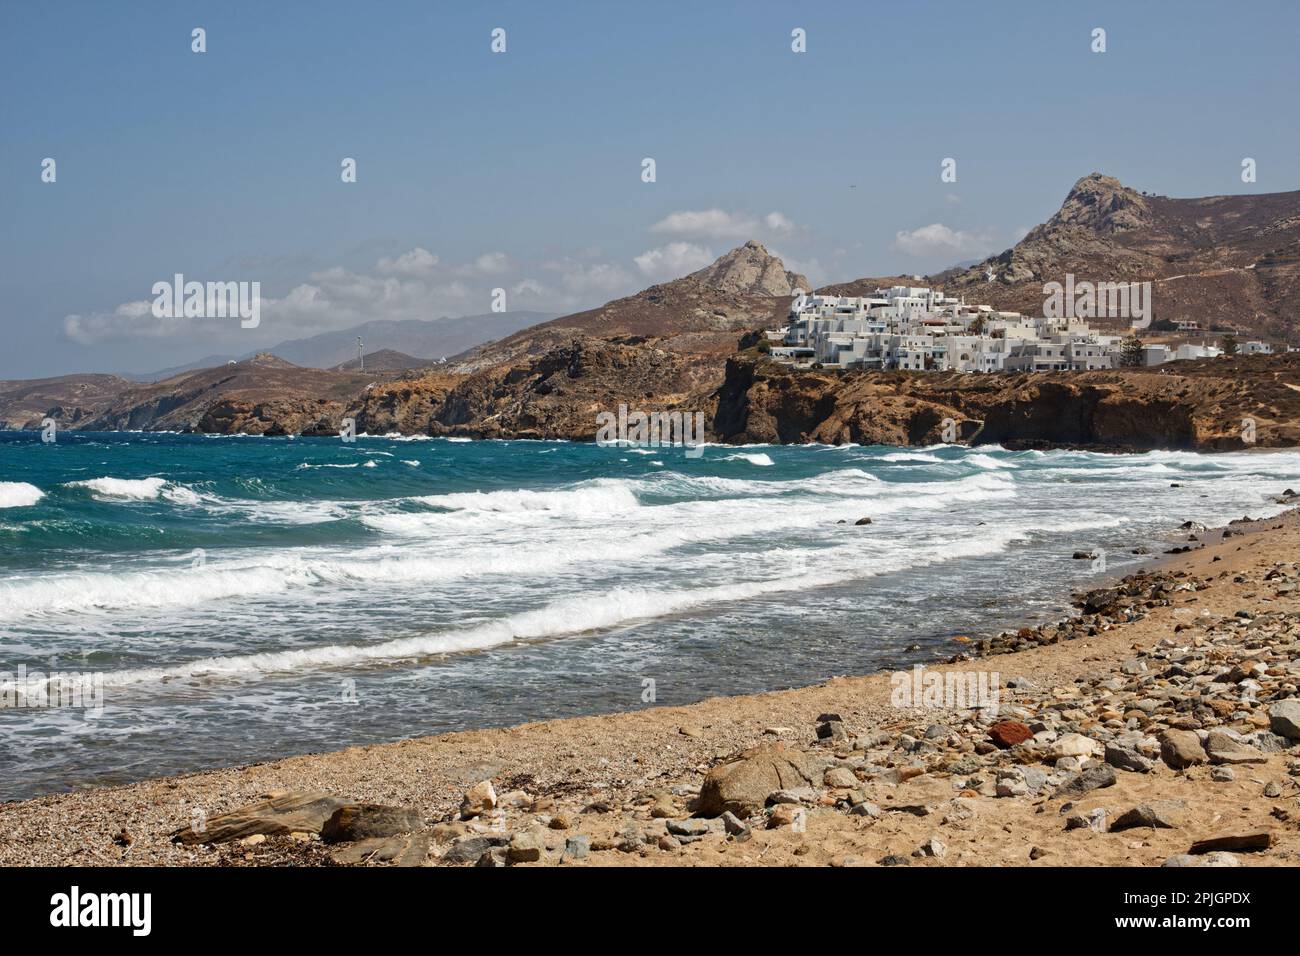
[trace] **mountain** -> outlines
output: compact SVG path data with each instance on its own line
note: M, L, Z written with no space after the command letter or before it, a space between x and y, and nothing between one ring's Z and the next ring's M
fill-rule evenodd
M192 362L148 373L133 373L125 372L119 373L122 378L137 382L156 382L187 371L223 365L232 360L236 360L236 356L228 354L213 354Z
M968 302L1042 315L1045 282L1064 282L1068 272L1078 281L1151 281L1154 320L1195 319L1205 328L1215 325L1234 328L1243 333L1293 341L1300 335L1300 192L1178 199L1140 193L1107 176L1095 172L1077 181L1058 211L1009 250L943 279L945 293L965 296Z
M376 379L376 373L336 372L302 368L269 353L258 353L251 358L206 369L185 371L160 382L139 384L114 376L68 376L34 382L0 382L0 425L11 428L38 428L43 417L54 417L61 426L93 431L132 430L174 430L225 433L276 434L306 432L336 433L339 420Z
M772 296L789 296L796 289L810 290L810 286L805 276L785 270L781 259L773 255L759 242L751 240L743 245L726 253L709 266L672 283L683 287L690 286L730 293Z
M92 417L135 384L121 376L89 373L30 380L0 381L0 430L40 429L45 418L54 418L61 427L79 427L81 422Z
M390 349L380 349L364 354L364 370L372 372L386 372L422 369L440 364L437 360L418 358ZM355 357L333 367L332 371L360 371L362 363Z
M683 355L720 357L734 350L738 332L783 324L794 288L811 289L806 277L786 270L781 259L771 254L761 243L752 240L718 258L714 263L682 278L650 286L645 290L590 310L554 319L450 359L454 371L473 372L504 364L527 361L565 344L575 333L603 338L659 338L658 347Z
M305 338L285 341L262 351L278 355L299 366L326 369L345 366L356 367L356 339L361 337L365 346L396 354L404 354L411 360L400 368L417 368L553 318L555 314L518 310L506 312L427 320L378 320ZM245 360L256 354L249 352L241 356L210 355L196 361L148 373L118 373L124 378L139 382L158 382L186 371L223 365L232 359Z
M553 314L524 311L512 311L428 320L376 320L346 329L322 333L311 337L283 342L267 350L298 365L317 368L332 368L357 357L356 339L360 335L366 347L394 351L424 359L436 360L456 354L553 318Z

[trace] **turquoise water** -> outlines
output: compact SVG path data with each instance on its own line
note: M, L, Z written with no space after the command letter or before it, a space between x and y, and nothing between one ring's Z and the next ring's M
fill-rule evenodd
M1167 548L1184 520L1215 522L1282 510L1271 498L1300 481L1300 453L1108 455L954 447L709 446L698 459L672 448L617 448L549 442L479 442L388 438L304 439L64 432L50 445L31 433L0 433L0 689L17 701L17 670L89 673L102 682L103 708L11 707L0 710L0 799L472 727L647 706L648 687L659 705L797 685L951 654L953 637L1060 616L1072 589L1133 568L1135 545ZM1106 568L1070 558L1079 549L1104 549Z

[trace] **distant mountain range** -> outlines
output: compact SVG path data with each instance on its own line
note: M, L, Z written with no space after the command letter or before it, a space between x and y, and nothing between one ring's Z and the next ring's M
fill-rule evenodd
M376 320L348 328L284 342L258 352L270 352L293 364L309 368L329 369L351 361L354 368L357 355L356 338L361 337L366 348L406 354L414 359L406 368L420 367L553 318L555 314L519 310L431 320ZM210 355L192 363L148 373L123 373L121 377L140 382L160 381L182 372L221 365L250 358L256 353L251 352L241 355Z

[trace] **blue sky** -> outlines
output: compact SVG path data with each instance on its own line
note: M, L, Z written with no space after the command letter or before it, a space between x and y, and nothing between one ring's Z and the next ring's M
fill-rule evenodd
M1055 210L1076 178L1098 169L1135 187L1175 197L1300 189L1300 133L1294 120L1300 61L1293 51L1300 13L1295 3L783 2L528 3L7 2L0 14L0 333L0 379L79 371L146 371L220 352L236 353L373 318L432 318L489 311L492 288L506 288L508 307L573 312L684 272L754 237L819 283L900 272L928 272L1004 249ZM265 304L257 330L224 320L160 321L130 305L150 301L152 284L180 272L189 280L260 281ZM1240 182L1241 158L1257 159L1258 182ZM340 182L342 158L357 159L358 183ZM957 183L940 182L943 158L957 159ZM807 30L807 53L791 52L791 29ZM192 28L207 30L207 53L191 52ZM506 53L490 52L490 31L506 29ZM642 158L655 158L657 182L641 182ZM1106 29L1107 52L1090 51L1093 28ZM57 182L41 182L43 158L57 160Z

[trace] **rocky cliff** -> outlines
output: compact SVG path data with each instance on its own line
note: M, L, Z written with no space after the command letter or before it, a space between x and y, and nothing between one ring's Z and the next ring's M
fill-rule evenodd
M1180 363L1170 366L1110 371L981 375L788 369L757 356L740 356L728 362L725 381L717 392L713 427L717 440L734 443L803 442L922 445L943 441L945 419L951 419L959 441L1021 447L1074 446L1114 450L1155 449L1223 450L1300 445L1300 354ZM1243 420L1254 423L1254 442L1246 441Z
M660 341L642 339L602 340L578 335L538 357L513 366L497 366L465 376L433 376L375 387L366 394L357 417L358 428L372 434L395 430L485 438L560 438L584 442L595 439L597 413L616 410L621 403L647 412L664 410L682 405L693 393L704 397L716 386L718 367L713 361L685 356L663 347Z

